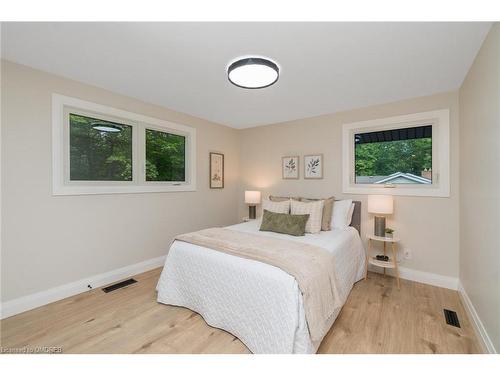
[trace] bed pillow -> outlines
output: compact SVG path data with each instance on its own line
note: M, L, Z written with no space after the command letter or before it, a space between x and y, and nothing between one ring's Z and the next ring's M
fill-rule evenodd
M337 229L344 229L349 226L348 217L349 212L351 208L352 203L352 199L348 199L346 200L342 200L336 201L333 207L332 220L332 228Z
M324 202L322 218L321 229L323 231L327 231L331 230L331 222L335 198L332 195L332 197L324 199L322 199ZM304 198L299 199L303 202L312 202L320 200L321 199L314 199Z
M296 236L304 236L305 232L306 224L309 218L309 214L297 215L287 214L281 213L277 213L266 210L264 210L261 224L260 231L268 231Z
M265 210L272 212L279 213L289 214L290 212L290 201L288 198L288 200L276 202L269 200L263 200L262 203L262 209Z
M270 195L269 198L270 201L276 202L280 202L292 199L293 200L299 200L302 198L298 197L284 197L274 196Z
M309 233L319 233L321 230L322 217L324 202L323 200L320 200L312 202L303 202L292 200L291 203L291 214L296 215L309 214L309 218L307 222L305 230Z
M352 222L353 213L354 213L355 204L353 203L352 203L350 208L348 212L347 219L347 225L350 226Z

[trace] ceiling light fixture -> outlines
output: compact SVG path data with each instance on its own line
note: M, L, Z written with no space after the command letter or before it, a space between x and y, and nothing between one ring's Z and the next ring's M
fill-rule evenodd
M245 58L240 58L230 63L227 69L227 73L229 81L236 86L248 89L258 89L268 87L277 82L280 72L279 66L274 62L267 58L261 57L243 57Z

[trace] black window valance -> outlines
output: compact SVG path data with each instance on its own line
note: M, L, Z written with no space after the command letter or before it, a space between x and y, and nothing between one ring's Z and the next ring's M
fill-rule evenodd
M372 143L394 141L414 139L427 138L432 138L432 125L424 125L422 126L387 130L355 134L355 144Z

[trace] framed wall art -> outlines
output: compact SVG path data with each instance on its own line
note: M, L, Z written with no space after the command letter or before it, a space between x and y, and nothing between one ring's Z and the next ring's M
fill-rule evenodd
M285 156L283 157L282 158L282 178L285 179L298 179L299 177L299 156Z
M304 179L323 179L323 154L316 154L314 155L304 155Z
M224 188L224 154L212 152L210 152L210 189L220 189Z

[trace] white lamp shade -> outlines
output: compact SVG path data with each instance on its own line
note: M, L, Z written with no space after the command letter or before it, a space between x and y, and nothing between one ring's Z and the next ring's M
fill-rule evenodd
M259 191L245 191L245 203L248 204L255 205L260 204L261 200L261 192Z
M368 212L375 214L388 215L393 213L393 197L390 195L368 195Z

